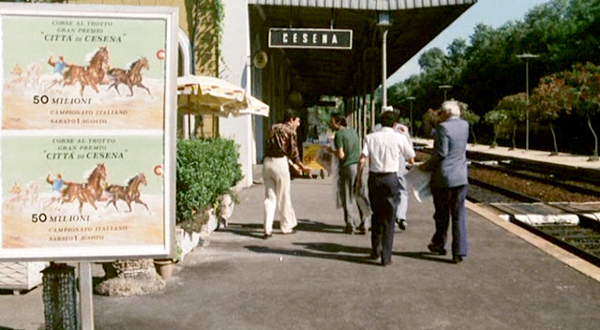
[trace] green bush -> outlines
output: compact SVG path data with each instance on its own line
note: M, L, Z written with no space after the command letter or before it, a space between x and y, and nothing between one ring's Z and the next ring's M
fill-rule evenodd
M209 139L178 140L177 146L176 189L176 223L187 230L198 231L201 227L202 223L201 215L203 211L212 206L217 202L218 197L229 190L239 182L242 178L241 166L238 162L239 154L234 141L221 138L213 138Z

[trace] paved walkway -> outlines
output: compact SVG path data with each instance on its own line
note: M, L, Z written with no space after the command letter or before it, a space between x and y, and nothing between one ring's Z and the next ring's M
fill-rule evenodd
M167 288L159 294L126 298L94 297L95 328L101 329L402 329L597 329L600 322L600 282L572 268L544 250L515 235L511 224L492 222L481 215L486 213L475 206L466 214L469 239L469 255L462 264L450 264L450 256L441 257L428 254L426 246L433 232L432 203L428 200L421 204L410 200L407 232L396 231L392 266L382 267L366 258L371 250L369 237L342 234L344 228L341 211L334 208L332 179L294 180L292 184L293 200L300 223L296 235L282 235L276 230L270 240L262 240L262 208L263 186L259 185L243 190L228 229L212 234L210 247L198 247L178 265L179 270L167 283ZM43 323L43 306L40 287L22 296L0 295L0 329L38 329Z

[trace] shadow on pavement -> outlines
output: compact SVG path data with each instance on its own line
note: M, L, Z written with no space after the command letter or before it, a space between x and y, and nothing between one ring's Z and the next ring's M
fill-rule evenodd
M246 246L245 248L253 252L262 253L287 255L300 257L321 258L321 259L334 260L363 264L380 265L367 257L371 249L351 247L349 247L336 244L324 243L293 243L297 245L305 245L307 249L295 249L273 248L262 246ZM356 253L360 253L364 255L359 256L343 254L339 254L340 250L346 253L350 251L358 251ZM313 252L308 249L311 249L323 252Z
M304 246L304 249L295 249L273 248L262 246L246 246L245 248L253 252L275 254L326 259L343 261L364 264L378 265L379 263L374 260L368 259L371 249L358 247L348 246L332 243L294 243L292 244ZM421 260L453 264L452 260L443 258L442 256L435 255L428 252L393 252L393 255L408 258L412 258ZM359 256L351 254L361 254Z
M263 228L264 228L263 224L251 224L229 223L227 227L219 230L224 232L228 232L239 235L260 239L262 239L264 233ZM305 219L298 219L298 225L294 228L298 231L312 232L333 233L343 234L345 226L340 226L330 225ZM279 221L275 221L273 227L273 231L280 230L280 225Z
M262 239L263 235L263 224L249 224L229 223L227 227L219 229L218 231L225 232L229 232L237 235L249 237L253 238Z
M412 258L422 260L453 264L452 260L451 260L430 252L393 252L393 255L398 256L409 258Z
M292 243L305 247L302 249L294 249L272 248L261 246L245 246L249 250L260 253L266 253L318 258L366 264L375 264L374 260L368 259L371 249L326 242L319 242L315 243ZM334 233L345 235L344 230L345 226L340 226L330 225L305 219L298 221L297 231L313 232ZM263 240L263 224L248 224L230 223L227 228L220 231L235 233L234 234ZM452 263L451 260L429 252L410 252L393 252L393 255L408 258L445 263ZM280 229L278 220L274 225L274 231ZM363 256L356 256L353 254L359 254Z
M299 219L297 224L296 230L300 231L315 232L332 233L336 233L340 234L344 232L345 226L330 225L323 223L314 221L307 219Z
M24 295L32 291L37 288L37 286L27 290L20 290L4 289L0 289L0 295L6 295L11 296L20 295ZM4 330L3 329L0 325L0 330Z
M351 246L347 246L334 243L292 243L295 245L303 245L306 249L323 252L337 253L342 252L353 254L358 254L369 255L372 249L368 248Z

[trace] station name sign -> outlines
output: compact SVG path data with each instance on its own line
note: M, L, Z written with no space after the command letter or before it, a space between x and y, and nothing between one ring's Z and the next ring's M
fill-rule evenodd
M269 31L269 48L301 48L324 49L352 49L352 30L344 29L295 29L271 28Z

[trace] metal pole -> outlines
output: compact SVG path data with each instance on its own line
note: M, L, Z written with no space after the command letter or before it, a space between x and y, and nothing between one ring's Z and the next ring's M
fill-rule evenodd
M448 89L452 88L452 85L442 85L438 86L439 89L443 89L444 91L444 101L448 100L447 99L447 93Z
M412 136L414 135L413 126L413 115L412 104L413 100L411 99L410 99L410 106L409 110L410 120L410 127L409 132L411 137Z
M409 126L409 132L411 135L411 137L414 133L413 120L413 100L417 99L416 98L412 96L408 96L405 100L409 100L410 103L409 108L409 117L410 115L409 121L410 119Z
M384 28L383 34L382 51L382 86L383 90L382 103L382 113L386 106L387 108L387 39L388 29Z
M531 59L537 58L540 56L539 55L527 53L525 53L520 55L516 55L517 58L523 59L525 60L526 68L526 101L527 105L526 114L526 151L530 150L529 149L529 121L530 123L529 114L529 85L528 64L528 60Z
M184 113L183 118L183 138L185 139L189 139L190 137L190 122L189 115L185 115Z
M376 74L375 70L371 70L371 87L370 108L370 129L371 133L374 129L375 125L375 91L376 82L375 75Z
M367 99L365 95L365 104L362 110L362 123L363 123L361 132L360 136L361 140L359 141L363 141L363 140L366 135L367 129L367 106L366 101Z
M529 81L528 74L528 61L526 58L526 102L527 106L526 113L526 151L530 150L529 149L529 88L528 79Z

